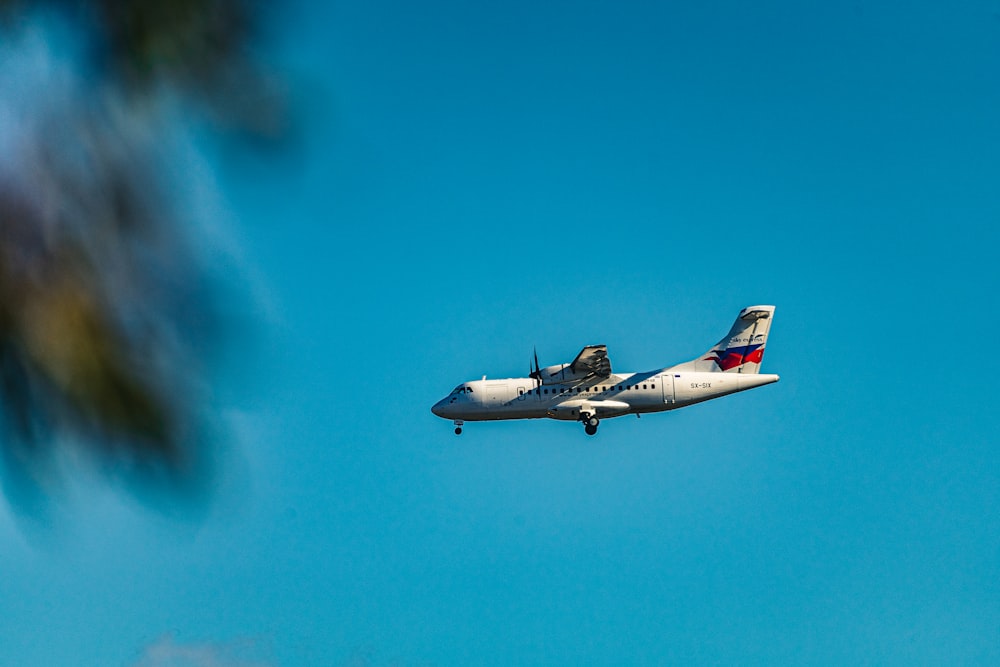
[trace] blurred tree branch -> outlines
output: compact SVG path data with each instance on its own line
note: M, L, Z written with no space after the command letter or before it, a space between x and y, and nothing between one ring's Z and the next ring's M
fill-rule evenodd
M45 91L46 82L34 82L35 112L16 117L5 141L14 151L0 165L0 406L4 429L2 448L7 480L43 488L41 469L62 443L71 443L131 472L151 471L172 479L185 479L203 464L197 426L204 361L200 356L218 331L204 271L195 258L158 159L156 138L169 129L169 115L158 112L160 106L179 104L253 136L281 137L285 110L251 53L258 31L259 10L253 0L0 0L0 40L15 40L43 18L55 16L73 30L85 57L71 66L77 80L64 95ZM0 59L0 81L20 75ZM0 89L0 101L15 93Z

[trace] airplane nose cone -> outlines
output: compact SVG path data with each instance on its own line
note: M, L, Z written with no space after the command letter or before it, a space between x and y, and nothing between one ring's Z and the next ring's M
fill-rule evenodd
M444 401L442 400L433 405L430 411L437 416L441 417L445 416L443 414Z

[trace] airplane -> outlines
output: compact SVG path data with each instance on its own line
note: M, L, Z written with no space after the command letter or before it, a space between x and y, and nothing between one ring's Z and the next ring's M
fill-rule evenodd
M779 375L759 373L775 306L757 305L742 309L727 335L704 354L684 363L647 372L631 373L613 373L605 345L586 345L572 362L540 368L536 352L529 377L488 380L484 374L481 380L464 382L431 408L432 414L454 421L456 435L461 435L465 422L545 418L583 423L586 435L595 435L601 419L673 410L779 381Z

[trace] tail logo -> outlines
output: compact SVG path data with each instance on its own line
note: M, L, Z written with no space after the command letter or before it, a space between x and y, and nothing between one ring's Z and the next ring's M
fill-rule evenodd
M732 347L722 351L716 351L704 360L709 361L714 361L724 372L747 363L754 363L761 364L764 351L764 345L760 344L737 347Z

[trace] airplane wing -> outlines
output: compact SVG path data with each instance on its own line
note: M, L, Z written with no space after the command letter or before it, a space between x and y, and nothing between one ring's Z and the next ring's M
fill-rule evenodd
M583 348L572 363L571 368L575 375L579 376L602 378L608 377L612 374L611 365L607 353L606 345L591 345Z

